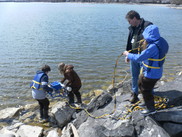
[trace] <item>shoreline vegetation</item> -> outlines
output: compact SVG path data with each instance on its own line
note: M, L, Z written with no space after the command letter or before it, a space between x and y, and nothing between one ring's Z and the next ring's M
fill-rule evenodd
M138 4L152 6L163 6L171 8L180 9L182 9L182 0L0 0L0 2L44 2L61 3L61 2L68 3L108 3L112 4L110 3L126 4Z

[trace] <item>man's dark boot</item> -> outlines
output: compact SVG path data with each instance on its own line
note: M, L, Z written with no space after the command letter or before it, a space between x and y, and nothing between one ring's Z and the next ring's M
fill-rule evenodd
M69 104L74 104L74 94L71 92L70 91L68 95L69 99Z
M80 95L75 96L77 97L77 103L82 104L82 100Z
M134 93L133 92L132 97L130 101L132 104L133 104L139 101L138 95Z

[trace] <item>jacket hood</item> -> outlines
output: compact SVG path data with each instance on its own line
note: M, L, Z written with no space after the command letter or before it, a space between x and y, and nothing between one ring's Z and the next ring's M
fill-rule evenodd
M44 73L43 71L39 70L36 72L37 74Z
M74 68L74 66L72 65L65 65L65 71L68 70L70 70Z
M149 26L145 28L144 32L142 34L144 38L148 43L152 43L156 41L160 38L159 30L157 26L155 25L149 25Z

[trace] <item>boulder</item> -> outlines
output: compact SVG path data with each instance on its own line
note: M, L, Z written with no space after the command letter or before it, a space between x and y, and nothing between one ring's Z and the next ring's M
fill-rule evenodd
M22 137L40 137L41 136L43 132L43 128L38 126L23 125L21 127L20 125L19 131L18 129L17 134L21 136Z
M170 122L180 124L182 124L182 107L175 107L173 108L172 108L160 111L157 113L156 113L154 117L155 119L156 120L160 122Z
M0 137L17 137L13 134L0 134Z
M144 124L142 128L144 129L142 131L140 135L139 133L139 137L148 137L152 136L156 137L160 135L160 137L170 137L168 133L159 125L158 124L152 117L149 116L144 119ZM137 128L141 128L141 124L140 127ZM138 126L137 124L136 126Z
M1 116L0 114L0 120L5 120L6 118L6 120L14 117L19 116L19 112L23 109L21 108L17 108L13 107L11 108L7 108L0 111Z
M71 136L75 137L79 137L78 132L75 126L71 123L68 124L68 125L63 128L62 135L61 137L71 137Z
M3 127L0 131L0 137L19 137L15 132L10 129L7 128L9 127Z
M175 137L181 137L182 135L182 124L174 123L170 123L172 122L168 123L170 122L166 123L168 122L164 123L163 125L163 128L168 132L170 136Z
M51 112L57 122L57 123L59 127L63 127L68 124L71 120L72 116L76 110L72 108L67 104L64 102L59 102L55 104L52 108Z
M49 131L47 137L59 137L59 134L56 129Z

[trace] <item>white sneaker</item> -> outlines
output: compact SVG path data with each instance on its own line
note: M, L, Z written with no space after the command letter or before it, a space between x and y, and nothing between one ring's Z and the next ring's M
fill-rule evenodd
M146 115L144 116L155 114L156 112L156 110L150 110L146 109L142 111L141 110L141 114Z

